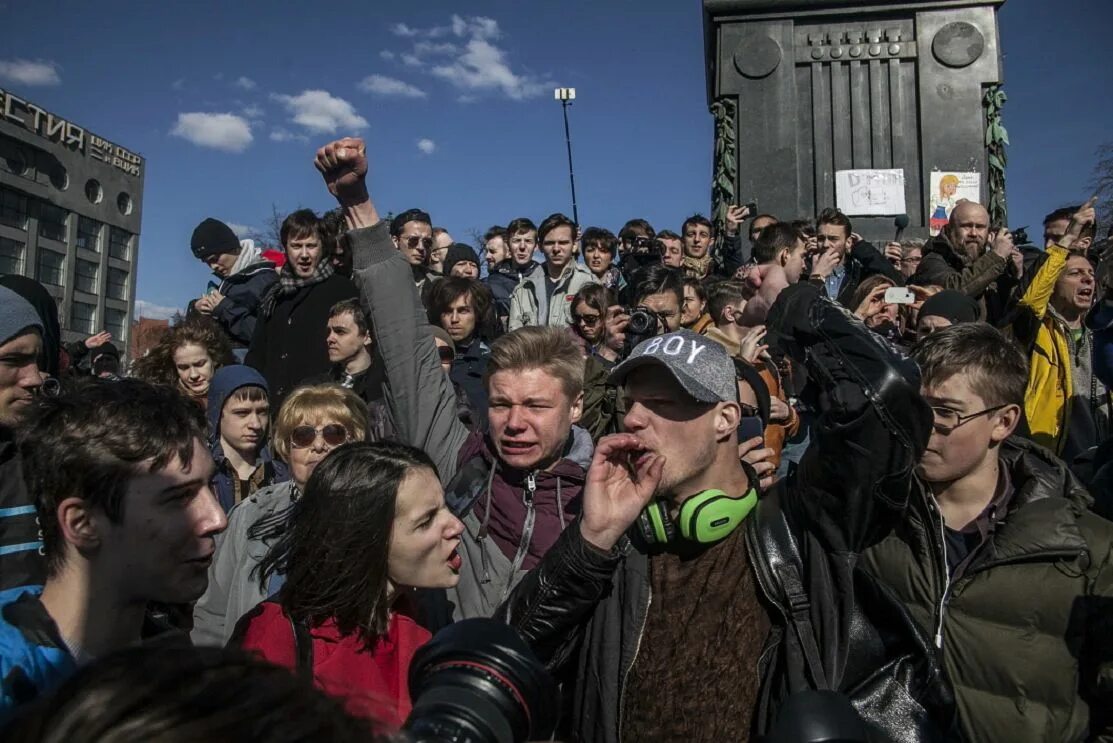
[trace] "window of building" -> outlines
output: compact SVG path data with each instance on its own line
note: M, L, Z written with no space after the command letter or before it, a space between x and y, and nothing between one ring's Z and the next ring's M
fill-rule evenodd
M76 242L78 248L100 253L100 239L101 225L98 221L79 215Z
M85 302L74 301L72 305L70 329L77 332L88 334L94 333L94 326L96 306Z
M0 188L0 223L23 230L27 230L28 212L28 202L26 197L18 192L7 189Z
M95 179L89 179L85 186L85 194L88 200L94 204L99 204L103 198L103 189L100 183Z
M97 280L99 268L98 264L93 262L80 259L77 259L75 266L75 280L74 285L76 290L91 294L97 294Z
M0 238L0 274L22 274L25 244L17 241L6 238Z
M128 272L120 269L109 267L108 271L107 280L106 293L109 298L127 301L127 288Z
M64 242L66 238L66 225L68 214L66 210L43 201L40 205L39 218L39 236L46 238Z
M59 286L63 286L65 255L51 250L39 247L37 259L37 278L41 283Z
M126 312L121 310L110 308L105 308L105 314L104 329L111 333L115 341L122 343L126 341L127 319Z
M117 201L118 210L123 215L131 215L133 207L131 196L125 192L121 192L118 196Z
M114 258L125 260L129 259L130 251L131 234L124 230L119 229L115 227L110 227L109 234L109 255Z

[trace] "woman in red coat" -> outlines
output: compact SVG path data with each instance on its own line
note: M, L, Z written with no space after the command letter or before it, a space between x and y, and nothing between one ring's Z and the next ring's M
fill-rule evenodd
M462 558L457 551L463 526L447 509L433 461L420 449L392 442L346 444L332 451L317 467L308 482L289 529L259 566L261 581L285 577L280 591L240 620L233 641L275 663L311 675L320 689L343 699L350 712L378 720L388 730L399 728L409 714L411 705L407 687L408 668L414 653L431 635L416 619L408 595L414 588L448 588L456 585ZM294 632L311 641L300 648Z

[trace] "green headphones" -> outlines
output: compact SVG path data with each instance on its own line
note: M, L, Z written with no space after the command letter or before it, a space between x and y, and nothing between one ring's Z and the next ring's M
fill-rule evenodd
M703 544L710 544L725 538L738 527L758 503L758 491L752 488L743 497L733 497L718 489L705 490L689 498L682 504L676 522L669 514L667 502L661 498L649 504L640 515L638 521L641 534L649 545L666 544L677 540L677 534L685 540Z

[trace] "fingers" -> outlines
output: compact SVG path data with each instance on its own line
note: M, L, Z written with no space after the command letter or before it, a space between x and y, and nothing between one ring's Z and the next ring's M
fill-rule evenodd
M749 461L748 455L755 450L759 450L763 447L764 442L762 437L755 437L739 443L739 458L745 458Z
M637 436L627 433L620 433L602 437L596 445L592 463L601 462L620 456L624 456L630 453L643 450L645 446Z

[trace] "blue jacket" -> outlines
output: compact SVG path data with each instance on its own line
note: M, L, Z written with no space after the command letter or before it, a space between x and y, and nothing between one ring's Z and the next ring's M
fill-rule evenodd
M74 673L77 666L51 618L40 601L41 587L23 587L0 592L0 724L18 706L31 702L42 693L48 692Z
M220 420L225 401L238 389L245 386L257 386L269 391L266 381L258 371L246 365L234 364L217 369L210 383L207 412L210 433L209 438L210 452L216 465L216 472L210 484L226 513L235 505L235 485L236 474L229 465L220 441ZM290 478L285 464L273 458L268 446L264 445L259 454L261 464L265 469L260 488L285 481Z
M273 263L265 260L250 265L222 281L218 290L225 298L212 312L212 316L223 328L236 347L248 347L254 334L261 300L268 290L278 279L278 274Z
M523 276L527 275L538 265L534 260L521 270L518 269L512 259L507 259L496 266L487 276L484 281L491 291L495 301L497 315L501 318L509 316L511 296Z

